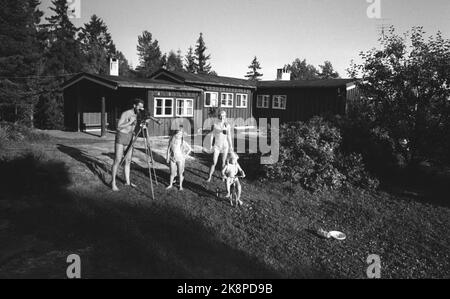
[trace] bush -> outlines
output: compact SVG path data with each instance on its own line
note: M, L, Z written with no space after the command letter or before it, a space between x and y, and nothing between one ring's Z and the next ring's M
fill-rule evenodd
M331 124L316 116L307 123L299 122L291 123L282 125L280 129L280 155L279 162L271 165L265 165L264 168L265 177L269 179L276 179L300 184L306 189L311 190L328 189L326 188L337 189L349 185L353 185L368 188L375 188L378 186L377 181L371 178L366 171L360 155L353 154L347 156L342 153L341 149L342 137L339 129L330 125Z
M48 140L49 136L45 134L36 131L21 125L12 123L4 122L0 122L0 147L5 145L11 142L19 142L25 140L33 142L37 141Z
M367 117L364 117L364 113L348 114L345 118L336 119L334 124L339 127L342 133L342 150L346 153L360 153L367 170L378 177L382 177L388 179L400 170L407 166L411 158L411 154L407 144L401 144L402 139L407 141L407 138L395 138L388 130L376 125L374 121Z

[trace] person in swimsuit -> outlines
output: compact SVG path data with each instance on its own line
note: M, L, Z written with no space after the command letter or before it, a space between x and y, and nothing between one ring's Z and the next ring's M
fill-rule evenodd
M131 144L133 137L133 133L136 126L138 112L144 109L144 103L142 99L135 99L133 102L133 109L128 110L122 113L120 120L119 120L117 128L118 128L115 141L115 156L114 163L112 167L112 179L111 186L113 191L119 191L116 182L116 178L119 166L124 154L124 150ZM133 153L133 149L132 147L126 155L125 160L125 175L126 185L134 187L136 186L130 182L130 167Z
M170 164L170 181L169 185L166 189L171 189L173 186L174 180L177 175L177 169L180 184L179 185L179 190L182 191L183 187L185 163L186 157L191 153L192 149L188 143L184 141L184 134L183 130L177 130L174 135L170 138L168 147L167 152L167 163Z
M219 113L219 121L213 125L212 130L213 135L211 139L211 145L210 147L213 152L213 163L211 166L208 179L207 180L208 183L211 182L218 160L220 154L222 154L222 169L224 168L228 154L228 153L233 152L233 146L231 133L231 126L226 121L227 114L224 110Z
M238 176L237 178L238 173L242 173L242 177L245 177L245 173L241 167L238 162L239 156L233 152L229 154L229 158L226 165L222 171L222 177L226 182L227 194L226 198L231 198L231 186L236 183L238 193L237 198L237 205L243 205L243 203L240 198L241 198L241 193L242 191L240 182Z

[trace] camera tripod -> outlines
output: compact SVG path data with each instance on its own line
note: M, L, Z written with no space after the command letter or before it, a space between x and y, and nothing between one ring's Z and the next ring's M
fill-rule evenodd
M155 180L155 184L158 185L158 182L155 168L154 167L154 161L151 146L149 139L148 128L146 122L140 122L138 133L134 135L130 143L125 151L122 159L119 165L119 169L122 166L128 154L132 149L141 133L143 134L144 138L144 142L146 158L148 167L151 190L152 199L155 199L154 195L153 176Z

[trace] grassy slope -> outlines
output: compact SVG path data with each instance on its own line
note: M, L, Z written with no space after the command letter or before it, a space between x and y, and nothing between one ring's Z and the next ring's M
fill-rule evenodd
M93 157L83 156L76 148L77 144L59 140L52 140L43 144L32 145L33 151L39 153L26 158L17 158L29 145L3 153L0 182L3 192L0 196L0 277L65 277L65 259L69 253L79 253L82 258L84 277L192 277L196 278L311 277L364 278L367 266L366 259L369 254L380 254L382 261L382 277L389 278L450 277L449 241L450 211L447 207L439 207L384 193L367 193L357 190L341 193L310 194L293 186L247 181L243 183L245 207L233 210L225 200L215 198L215 189L224 187L217 178L211 186L204 183L208 167L198 162L188 162L186 192L165 191L169 174L165 170L157 173L162 184L156 188L157 201L150 200L147 170L133 167L133 177L139 185L138 189L124 189L118 193L111 192L105 184L109 179L108 167ZM329 230L342 230L349 238L342 242L318 238L314 232L320 227Z

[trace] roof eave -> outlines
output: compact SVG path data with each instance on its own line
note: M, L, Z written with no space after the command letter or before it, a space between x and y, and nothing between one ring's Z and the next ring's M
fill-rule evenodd
M62 85L60 89L64 90L72 86L85 79L90 81L101 85L114 90L117 90L118 86L117 82L107 80L102 78L103 79L101 79L94 75L86 73L81 73ZM79 76L78 78L76 77Z
M216 83L212 82L204 82L187 80L184 82L188 84L205 85L217 86L241 88L250 89L257 89L257 87L256 86L252 86L233 84Z
M185 91L202 92L202 89L190 87L182 86L179 87L166 85L150 84L142 85L138 85L126 83L120 83L119 82L118 87L125 88L132 88L151 89L168 90Z

